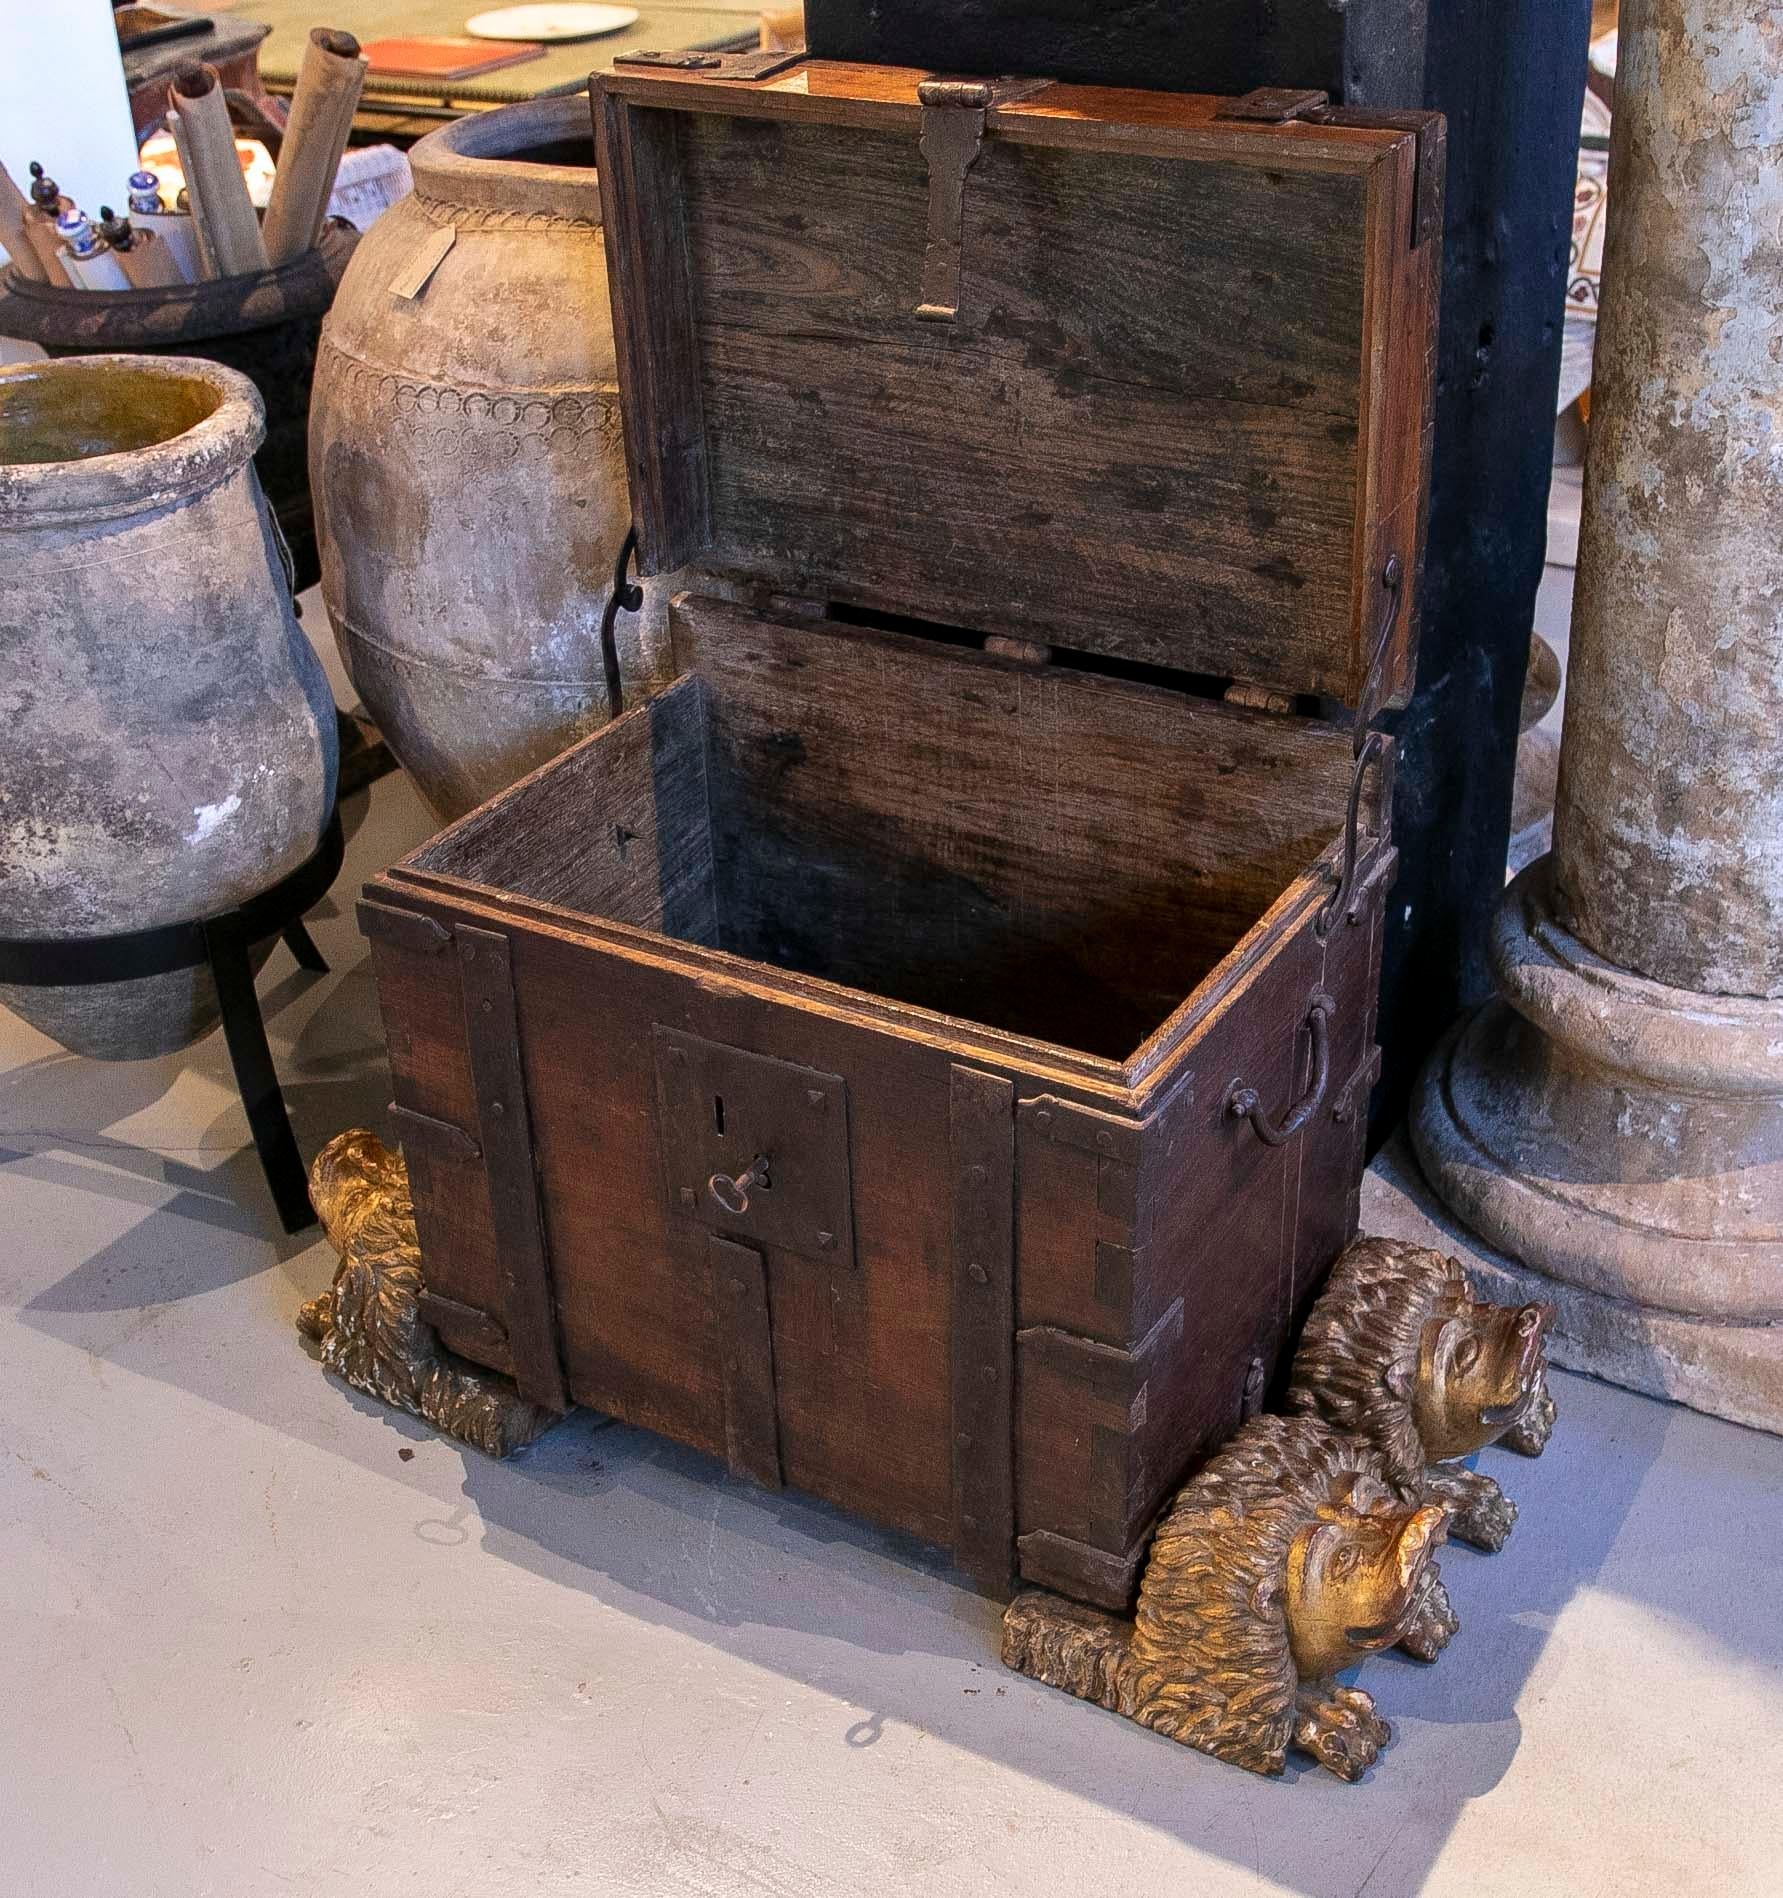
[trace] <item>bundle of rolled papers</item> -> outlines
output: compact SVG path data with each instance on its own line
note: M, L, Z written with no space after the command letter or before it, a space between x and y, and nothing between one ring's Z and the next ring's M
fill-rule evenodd
M352 34L315 28L306 49L264 218L256 214L238 158L223 86L213 65L189 61L176 70L171 85L168 124L186 181L181 203L164 204L155 173L140 170L129 179L127 216L101 205L97 222L73 205L35 163L28 196L0 164L0 238L17 276L34 282L90 290L154 288L266 271L300 258L318 242L368 67Z

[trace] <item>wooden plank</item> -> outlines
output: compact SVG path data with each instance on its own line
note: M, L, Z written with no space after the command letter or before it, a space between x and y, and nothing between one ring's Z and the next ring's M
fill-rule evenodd
M1354 690L1351 624L1363 330L1360 175L1307 178L1131 157L1066 160L991 140L970 177L959 321L942 335L909 319L920 278L926 191L917 154L901 140L711 118L687 126L689 246L701 300L699 343L715 538L710 563L806 592L1138 660L1343 695Z
M478 1119L467 1048L461 983L424 943L418 951L376 932L371 937L371 954L393 1083L392 1115L402 1143L429 1288L473 1308L490 1311L501 1305L498 1247L480 1144L470 1131ZM381 898L386 893L381 882L372 886Z
M792 592L1155 664L1355 699L1377 615L1356 574L1392 538L1414 565L1419 457L1387 437L1422 409L1365 397L1376 381L1419 376L1426 313L1369 291L1364 264L1408 245L1416 214L1411 133L1389 129L1211 125L1211 102L1164 101L1200 141L1162 156L1148 149L1145 94L1090 94L1090 110L1064 110L1054 93L997 110L965 195L959 321L917 325L929 193L919 145L908 132L811 121L812 90L706 87L682 121L671 153L682 188L693 372L698 374L711 540L699 564ZM652 430L650 386L626 390L638 433ZM1327 140L1313 169L1289 162L1305 131ZM694 95L665 77L641 96L690 103ZM874 90L865 79L812 70L793 76ZM606 207L609 224L638 215L615 190Z
M730 1472L774 1489L783 1487L766 1260L756 1248L709 1234L707 1244L713 1300L722 1353L725 1441Z
M959 1567L989 1589L1007 1589L1014 1567L1013 1385L1014 1381L1014 1086L1008 1079L955 1064L950 1073L950 1186L953 1212L951 1357L953 1402L954 1554Z
M1339 834L1351 776L1351 744L1339 728L1240 710L1170 691L1054 668L1032 671L918 640L782 621L698 598L676 608L676 657L711 681L710 786L723 947L738 954L1115 1059L1125 1057L1165 1019Z
M647 574L674 571L692 559L710 538L704 429L693 339L691 297L676 149L678 124L673 114L633 110L617 93L594 86L591 102L603 203L627 206L625 217L603 217L624 429L640 570Z
M530 1113L521 1058L509 939L504 933L467 927L457 930L467 1038L484 1156L500 1252L504 1316L519 1389L531 1401L559 1413L570 1407L559 1358L556 1317L543 1219L535 1174Z
M508 892L700 942L717 942L706 776L704 689L698 680L683 678L501 793L438 835L408 861L416 869L498 887ZM379 918L406 914L385 905Z

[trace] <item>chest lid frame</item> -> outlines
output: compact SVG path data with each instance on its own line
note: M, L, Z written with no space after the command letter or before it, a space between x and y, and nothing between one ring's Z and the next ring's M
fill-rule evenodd
M620 67L591 81L639 567L647 575L690 566L818 602L1340 702L1368 719L1411 695L1427 473L1443 146L1440 117L1331 110L1316 93L1220 99L1017 81L957 82L909 70L800 61L766 75Z

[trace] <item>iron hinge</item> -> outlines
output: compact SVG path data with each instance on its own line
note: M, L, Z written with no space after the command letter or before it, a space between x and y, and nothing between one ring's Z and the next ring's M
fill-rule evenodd
M1235 121L1274 124L1282 124L1323 113L1330 105L1329 93L1323 90L1266 87L1255 89L1244 95L1222 101L1213 114L1216 121Z
M614 68L643 68L661 71L694 72L725 80L756 82L772 77L804 61L807 56L805 47L801 45L793 50L732 53L693 50L671 51L642 51L616 56L612 63Z
M959 317L965 180L979 156L989 114L994 108L1028 99L1052 82L1042 79L957 80L936 78L920 81L917 90L921 113L920 148L929 168L928 229L921 284L921 300L913 313L920 321L952 323Z

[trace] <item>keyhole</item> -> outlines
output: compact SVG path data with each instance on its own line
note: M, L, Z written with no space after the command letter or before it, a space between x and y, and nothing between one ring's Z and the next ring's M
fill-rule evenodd
M715 1128L718 1135L722 1137L726 1130L726 1112L724 1099L721 1095L714 1097L714 1112Z

